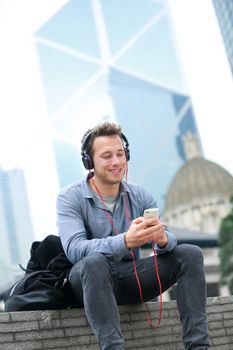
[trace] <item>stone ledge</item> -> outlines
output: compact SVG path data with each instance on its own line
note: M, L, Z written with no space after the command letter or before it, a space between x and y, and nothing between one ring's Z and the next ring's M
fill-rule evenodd
M95 350L99 349L96 343L95 338L87 322L83 309L72 309L68 310L36 311L12 312L8 313L6 312L0 313L0 350L32 350L36 349L71 350ZM147 326L145 308L141 305L135 305L119 306L122 330L126 341L125 346L126 349L167 350L183 350L181 328L175 300L171 302L163 302L163 311L161 325L153 331ZM207 303L207 308L212 349L219 350L229 350L233 349L233 296L225 297L208 298ZM156 324L159 313L159 303L148 303L152 318Z

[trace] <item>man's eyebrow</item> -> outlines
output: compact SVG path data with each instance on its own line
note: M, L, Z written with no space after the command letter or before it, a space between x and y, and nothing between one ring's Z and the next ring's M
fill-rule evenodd
M113 152L109 150L110 151L103 151L101 154L101 155L110 154ZM118 152L124 152L124 150L125 149L121 148L116 151Z
M110 154L112 152L110 151L105 151L100 153L101 155Z

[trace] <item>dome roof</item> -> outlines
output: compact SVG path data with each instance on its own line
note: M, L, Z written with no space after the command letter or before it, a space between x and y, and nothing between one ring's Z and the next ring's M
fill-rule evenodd
M165 211L172 210L182 205L189 204L192 200L202 198L207 198L215 196L231 196L233 193L233 176L220 166L215 163L200 157L197 157L190 160L180 168L173 179L168 189L165 207Z

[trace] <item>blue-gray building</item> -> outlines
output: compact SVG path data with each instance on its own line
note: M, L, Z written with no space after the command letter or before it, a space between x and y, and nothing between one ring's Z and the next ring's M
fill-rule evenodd
M175 173L186 160L182 140L182 136L189 132L197 135L197 130L191 104L189 97L152 83L147 82L125 73L112 69L110 76L110 88L118 120L129 140L130 145L131 159L129 165L129 179L134 182L141 184L153 193L158 202L158 205L163 209L164 199L168 186Z
M86 129L107 118L119 123L130 142L131 156L129 171L129 180L143 185L154 194L160 207L162 207L169 182L179 168L185 161L182 140L182 136L188 132L198 134L194 116L173 34L168 5L164 1L154 0L119 0L115 1L103 0L71 0L48 21L35 35L42 75L56 162L61 187L69 183L83 178L84 173L80 157L80 140Z

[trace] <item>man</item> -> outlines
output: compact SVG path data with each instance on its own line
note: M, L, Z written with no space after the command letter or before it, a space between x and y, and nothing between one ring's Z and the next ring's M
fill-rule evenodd
M200 249L192 245L177 245L175 237L159 219L153 218L143 218L144 209L157 207L156 202L150 194L138 185L128 183L122 179L127 172L127 163L129 159L129 147L127 139L117 124L107 122L98 125L84 135L82 142L82 161L89 174L84 181L72 185L62 190L58 197L57 202L58 227L63 247L68 258L74 264L69 275L69 280L74 296L84 307L87 318L94 332L101 349L108 350L124 350L124 342L120 326L119 314L117 304L141 303L139 290L141 287L144 302L150 300L158 296L160 292L158 280L155 273L154 257L140 258L139 247L146 243L151 242L156 249L158 266L162 289L166 290L177 282L177 303L183 330L183 339L186 349L203 350L209 348L206 311L206 288L203 264L203 257ZM134 269L133 256L136 264L136 275ZM141 280L139 287L136 276Z

